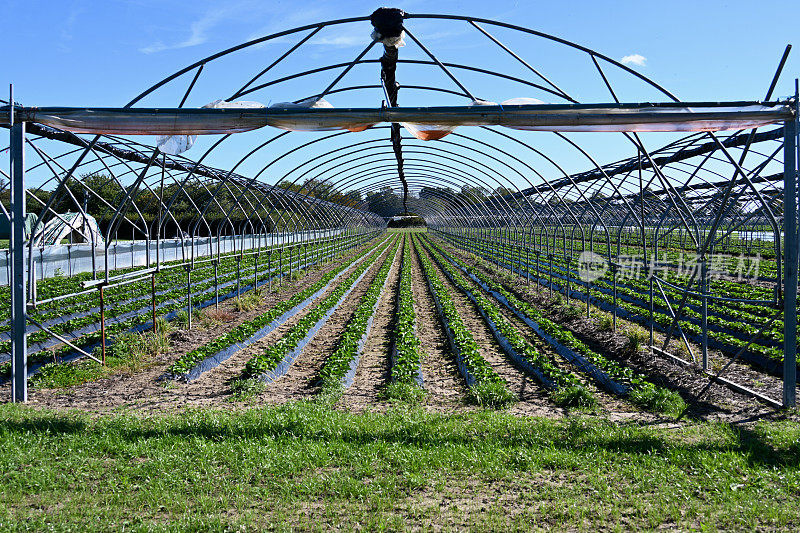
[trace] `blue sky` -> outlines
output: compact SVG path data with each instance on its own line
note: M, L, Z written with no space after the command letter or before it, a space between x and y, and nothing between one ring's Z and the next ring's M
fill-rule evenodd
M270 32L322 20L368 14L381 3L352 1L307 2L246 0L177 2L140 0L95 2L86 0L4 0L0 2L6 22L0 35L4 58L0 76L3 88L13 81L22 102L41 105L120 105L151 82L208 54ZM637 68L685 99L761 99L784 46L799 37L800 3L763 1L705 2L571 2L445 1L434 2L397 2L393 4L414 13L425 12L466 14L512 22L578 42L617 59L636 54L646 57L646 64ZM800 74L800 49L795 49L786 71L794 76ZM778 94L787 94L791 89L788 76Z
M247 0L177 2L142 0L92 2L85 0L0 0L0 8L5 20L0 42L4 54L0 76L1 98L6 98L8 84L14 82L17 100L26 105L121 106L151 84L207 55L271 32L328 19L368 15L381 3L345 0L318 2ZM627 57L629 65L685 100L746 100L763 98L784 46L793 41L795 46L775 95L785 97L793 92L794 77L800 75L800 2L743 1L721 2L577 2L443 1L436 2L400 1L391 4L412 13L466 14L514 23L579 43L619 61ZM559 47L534 46L498 31L502 38L581 101L608 100L595 79L587 83L586 55L563 54ZM208 69L187 105L198 106L228 94L294 42L284 40L238 54L215 71ZM447 61L507 66L479 35L467 28L411 20L415 32L438 55ZM285 67L287 72L354 57L368 41L370 25L365 23L318 35ZM496 101L521 96L544 98L521 87L465 75L463 80L478 97ZM259 92L251 98L266 103L293 99L322 89L331 78L330 74ZM652 101L666 99L627 76L611 73L625 101ZM585 143L602 161L624 156L630 145L618 147L606 137L585 138ZM148 105L173 106L188 81L181 81L151 96ZM331 98L335 105L379 105L380 94L369 96ZM402 65L397 74L401 83L428 78ZM422 105L434 100L402 92L401 103ZM237 150L222 150L214 162L224 166ZM422 52L410 45L401 50L401 57L423 57ZM375 72L353 73L354 81L374 82ZM587 168L586 161L573 161L570 170ZM664 137L652 136L656 146ZM375 48L368 57L380 55ZM444 87L449 81L435 80Z

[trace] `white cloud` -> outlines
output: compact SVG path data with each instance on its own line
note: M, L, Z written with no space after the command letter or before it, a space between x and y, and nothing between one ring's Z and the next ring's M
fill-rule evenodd
M621 63L628 65L642 66L646 66L647 58L639 54L633 54L624 56L621 60Z
M358 33L345 34L336 36L329 36L311 40L309 44L324 46L349 47L356 46L366 46L371 40L369 33L358 32Z
M237 5L219 8L210 10L204 14L201 18L193 22L190 26L190 35L185 40L175 43L169 44L159 41L140 49L142 53L149 54L167 50L191 47L205 43L208 39L209 32L220 22L237 12L241 6Z

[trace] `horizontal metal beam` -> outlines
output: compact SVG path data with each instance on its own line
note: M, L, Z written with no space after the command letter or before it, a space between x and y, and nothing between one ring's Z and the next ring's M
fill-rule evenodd
M193 109L171 108L113 108L15 107L16 120L38 123L77 133L135 135L180 135L237 133L268 126L291 130L320 131L335 129L358 129L381 123L409 123L428 126L474 126L497 125L526 130L551 131L711 131L754 127L795 119L790 102L700 102L696 103L557 104L487 105L436 107L350 108L309 108L290 105L265 108L209 108ZM9 121L9 106L0 109L0 124Z

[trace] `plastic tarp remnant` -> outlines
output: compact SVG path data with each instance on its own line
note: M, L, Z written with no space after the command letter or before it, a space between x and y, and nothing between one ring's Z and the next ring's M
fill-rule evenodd
M156 144L159 150L163 153L170 155L177 155L190 149L196 141L197 135L163 135L157 137ZM205 105L201 108L212 109L255 109L264 108L265 106L258 102L245 101L229 102L220 99Z
M427 141L440 139L453 132L457 126L432 125L404 122L403 127L418 139ZM480 100L474 100L470 107L479 106L496 106L497 103ZM527 99L531 101L536 99ZM540 103L537 99L535 102Z
M793 119L792 104L783 102L735 102L725 105L701 103L631 104L512 104L439 107L336 108L325 106L318 100L297 103L254 108L232 103L235 107L226 106L208 109L148 109L20 108L15 115L22 119L77 133L133 135L190 135L239 133L267 126L294 131L362 130L379 123L409 123L426 138L439 138L458 126L503 126L519 130L565 132L682 132L750 129Z

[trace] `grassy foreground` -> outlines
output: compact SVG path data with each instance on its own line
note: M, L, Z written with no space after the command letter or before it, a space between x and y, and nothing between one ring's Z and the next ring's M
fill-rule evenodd
M685 529L797 529L800 525L800 427L790 422L762 423L748 430L706 424L670 429L614 424L585 418L563 420L525 419L491 411L447 416L400 408L385 415L342 413L320 404L300 403L235 413L204 410L147 419L124 414L93 416L47 412L11 405L0 405L0 530L184 530L273 529L277 530L382 529L495 529L528 531L532 529L635 530L662 527Z

